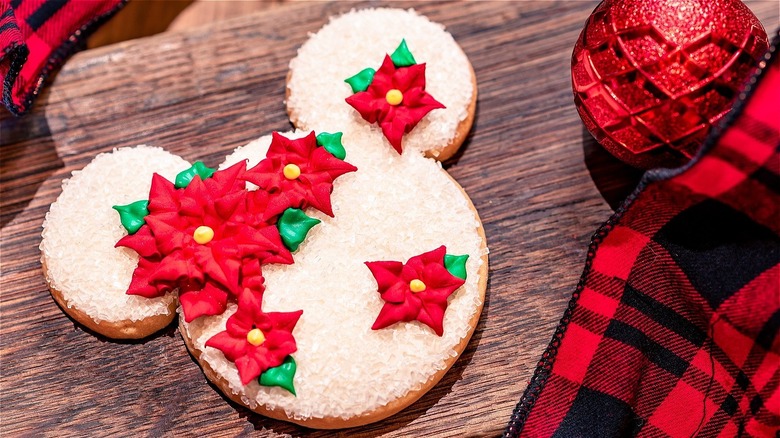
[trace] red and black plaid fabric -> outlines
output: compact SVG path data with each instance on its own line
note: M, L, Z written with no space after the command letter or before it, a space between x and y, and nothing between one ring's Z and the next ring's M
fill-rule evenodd
M613 437L617 436L688 437L780 436L780 207L780 63L777 59L778 36L765 60L760 75L754 78L723 129L708 140L697 160L683 169L649 171L634 193L592 239L584 273L561 322L505 432L506 437Z
M2 79L2 97L4 105L15 115L22 115L29 109L48 75L82 44L84 37L120 9L127 0L0 0L0 79Z

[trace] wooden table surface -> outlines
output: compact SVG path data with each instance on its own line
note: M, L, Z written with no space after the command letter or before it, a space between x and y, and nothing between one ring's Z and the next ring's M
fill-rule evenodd
M142 143L161 146L188 159L218 164L228 151L268 132L290 128L283 102L285 74L297 48L333 14L347 11L358 3L292 3L260 15L249 16L184 33L168 33L84 52L72 58L40 97L32 114L17 120L0 110L2 276L0 283L0 435L211 435L330 436L331 432L314 431L262 417L227 401L210 385L187 352L175 326L143 342L114 342L96 336L75 325L52 301L41 272L38 247L43 216L59 194L61 181L101 152ZM476 122L464 152L447 166L470 195L484 222L490 249L490 277L485 308L473 339L447 376L419 401L392 418L366 427L342 432L344 436L496 436L503 430L559 320L581 272L590 235L611 213L611 209L639 175L617 163L597 147L583 129L572 102L569 65L573 45L595 2L486 1L461 4L435 3L391 4L411 7L447 26L475 66L480 92ZM771 32L778 24L777 1L747 2Z

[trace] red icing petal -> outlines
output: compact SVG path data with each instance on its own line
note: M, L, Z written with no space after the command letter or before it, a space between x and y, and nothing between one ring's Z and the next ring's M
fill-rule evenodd
M238 310L226 321L226 332L230 334L231 336L244 339L249 331L256 325L253 321L251 313L246 312L238 313Z
M407 298L407 294L411 293L408 282L404 281L397 281L390 287L381 294L381 298L385 301L391 303L400 303L404 302Z
M173 183L156 173L152 177L148 208L151 214L168 211L168 212L177 211L179 207L178 202L178 196L176 196L176 189Z
M213 249L205 245L198 246L200 247L195 247L192 256L192 260L203 273L224 287L229 289L233 283L230 280L215 256ZM237 284L237 274L236 276L236 286Z
M334 156L324 148L317 148L312 153L311 159L312 163L309 172L314 174L319 177L316 181L319 183L326 182L331 183L337 178L347 173L353 172L358 169L351 164L339 159ZM313 181L311 177L308 178Z
M404 121L407 127L405 128L407 132L411 131L421 119L431 111L435 109L445 108L445 106L437 101L429 94L421 89L415 89L408 91L405 95L405 100L408 96L409 103L399 107L397 117Z
M294 339L290 333L278 330L274 330L269 332L263 345L268 350L266 354L267 358L266 359L269 368L281 364L286 356L297 351Z
M162 283L176 284L186 280L193 283L202 284L204 280L203 273L188 260L179 252L169 254L169 255L160 260L155 269L151 274L149 281L151 284Z
M283 243L280 236L277 227L268 225L258 229L248 228L243 228L240 233L236 238L240 252L242 257L252 257L257 259L263 264L275 263L284 264L293 264L293 259L292 255Z
M386 121L379 123L384 135L396 151L400 154L402 153L402 138L406 131L406 124L401 121L396 119L388 118Z
M180 198L180 204L179 213L184 216L190 216L200 218L204 216L205 209L208 203L203 201L213 199L204 183L197 174L182 191Z
M262 161L244 174L244 179L258 186L267 192L272 193L280 190L282 181L285 176L278 170L284 168L279 158L269 159L262 160Z
M255 355L248 354L240 357L235 360L235 364L237 368L243 385L246 385L256 378L260 376L264 370ZM261 358L264 356L258 356Z
M404 97L406 100L406 93L413 88L418 87L424 90L425 86L425 79L426 63L417 64L404 68L398 69L392 79L394 88L405 91Z
M189 291L180 294L179 299L184 314L185 320L188 323L202 316L207 316L218 315L224 312L226 308L227 298L228 294L221 289L210 282L207 282L203 289L199 291Z
M292 312L271 312L266 315L271 319L275 330L281 330L285 332L292 332L292 331L300 318L304 310L300 310Z
M218 333L206 341L206 347L212 347L221 350L227 359L234 362L245 354L248 344L245 336L242 338L232 336L226 331Z
M443 245L433 250L410 258L409 263L419 262L421 265L438 264L443 266L444 262L444 257L446 254L446 246Z
M214 202L214 211L224 220L231 219L237 209L245 204L246 197L244 193L239 191L237 192L225 194Z
M287 156L296 156L305 163L314 151L318 149L316 138L316 134L313 131L300 139L290 140L288 152Z
M244 314L250 315L250 319L254 315L261 314L262 296L262 291L254 291L248 288L244 288L241 292L238 297L239 310L235 313L240 316Z
M264 290L264 278L262 272L262 268L259 260L252 258L246 258L242 260L241 277L241 287L250 289L256 293L262 294Z
M312 195L310 205L320 211L331 217L334 217L330 196L332 192L332 184L317 184L312 189Z
M373 331L384 328L399 322L406 322L415 320L419 313L420 305L420 301L416 299L411 299L401 303L385 303L372 327Z
M381 66L376 72L368 89L369 92L376 98L385 99L386 93L390 90L398 87L396 86L394 78L398 71L403 69L397 69L389 55L385 55ZM405 89L401 89L402 93Z
M144 225L134 234L125 236L116 243L115 247L126 247L135 251L143 258L159 258L160 256L156 246L156 241L150 230L149 226Z
M446 308L446 301L441 304L423 300L422 304L416 319L432 328L435 333L439 336L443 336L443 319Z
M264 213L263 218L266 221L270 221L283 213L288 208L300 208L304 206L304 201L297 193L289 192L282 192L271 194L269 199L268 204Z
M273 340L276 335L270 331L266 336L266 341L258 347L250 347L247 352L247 356L261 371L249 379L257 378L264 370L281 365L286 356L295 350L291 351L279 342L274 342ZM272 341L268 340L269 336Z
M291 148L290 144L291 140L277 132L272 132L272 140L266 155L267 159L285 158L288 152ZM251 172L254 169L250 169Z
M180 228L188 227L186 221L182 221L173 226L154 215L151 214L145 217L146 222L155 238L158 249L163 256L183 249L187 244L187 239L183 231L180 231Z
M421 276L422 281L426 284L427 288L426 290L432 293L439 293L444 294L443 298L444 300L455 290L466 282L462 279L451 275L444 265L431 264L426 266Z
M243 175L246 170L246 161L244 160L233 165L223 170L214 172L213 175L204 182L210 192L214 194L217 199L229 193L240 192L245 188L245 183L243 179Z
M266 190L255 190L250 192L246 192L246 198L244 207L242 207L245 211L240 211L240 219L244 221L249 227L257 227L275 224L276 219L269 222L263 220L264 213L267 208L270 196Z
M382 100L375 98L371 93L364 91L352 95L346 98L346 102L360 113L361 117L369 123L375 123L379 121L382 116L382 114L387 105L383 97Z
M158 263L140 257L139 263L132 275L131 282L126 293L130 295L137 295L149 298L156 298L161 296L171 290L172 288L160 287L150 284L150 276L157 268Z
M400 277L404 264L396 261L378 261L374 262L365 262L365 263L377 281L379 293L382 293L397 282Z

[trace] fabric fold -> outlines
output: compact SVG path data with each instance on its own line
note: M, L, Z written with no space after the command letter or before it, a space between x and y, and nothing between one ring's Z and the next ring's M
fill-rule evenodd
M0 79L2 83L2 100L7 109L16 116L21 116L29 110L49 75L63 63L67 57L83 46L86 37L121 8L127 0L82 1L76 0L3 0L0 3Z

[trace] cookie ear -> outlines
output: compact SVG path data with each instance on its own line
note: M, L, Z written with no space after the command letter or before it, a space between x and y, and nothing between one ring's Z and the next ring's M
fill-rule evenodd
M300 48L287 76L287 112L297 129L323 129L334 126L344 131L345 138L366 137L365 142L394 149L399 153L408 150L442 161L453 156L467 137L475 116L477 93L476 78L472 67L463 51L443 27L412 11L378 9L348 13L333 20L316 33Z
M87 328L107 337L118 339L139 339L150 335L167 326L174 319L177 302L174 292L154 294L159 297L150 299L126 294L138 265L138 257L134 251L114 245L131 231L136 232L143 223L143 200L148 199L152 176L158 174L172 182L178 173L191 166L185 160L160 148L137 146L98 155L94 160L63 183L63 191L51 207L44 221L41 246L43 271L54 299L67 314Z

